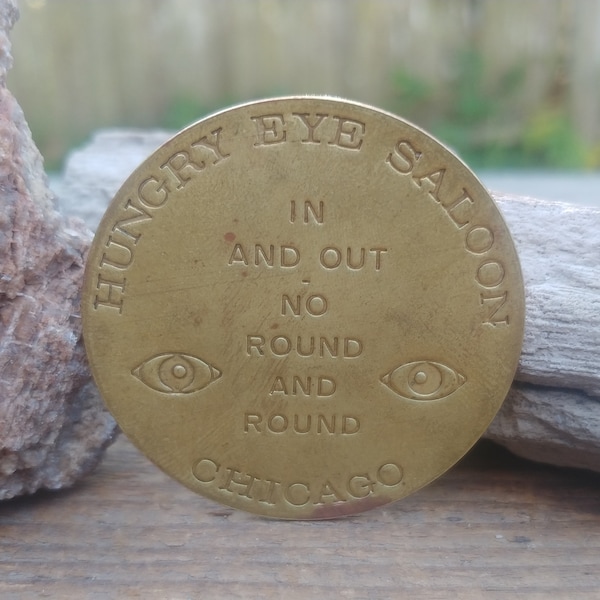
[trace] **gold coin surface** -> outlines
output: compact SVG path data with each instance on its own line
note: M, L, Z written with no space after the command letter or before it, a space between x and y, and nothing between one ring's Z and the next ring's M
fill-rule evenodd
M270 517L316 519L353 514L400 499L436 478L461 458L487 428L508 392L520 355L524 322L524 292L518 259L506 225L484 187L460 160L428 134L399 118L367 106L330 98L300 97L255 102L218 113L188 127L155 151L125 182L105 214L89 254L82 303L85 342L94 377L106 403L125 433L154 463L189 488L217 502Z

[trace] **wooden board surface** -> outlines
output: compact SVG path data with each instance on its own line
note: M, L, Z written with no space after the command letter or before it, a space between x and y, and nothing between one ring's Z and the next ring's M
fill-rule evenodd
M526 462L487 442L477 446L463 462L427 488L392 506L338 521L288 522L268 520L222 507L189 492L149 463L123 436L109 450L99 470L71 490L12 500L0 504L0 599L55 598L325 598L419 598L436 599L505 598L600 598L600 475L582 471L563 470Z

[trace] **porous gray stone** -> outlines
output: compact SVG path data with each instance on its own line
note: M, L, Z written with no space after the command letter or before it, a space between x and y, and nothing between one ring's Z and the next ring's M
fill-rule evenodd
M85 254L91 240L91 233L80 220L64 219L57 210L47 184L42 158L32 140L31 134L19 105L6 87L6 71L11 67L9 32L19 15L14 0L0 0L0 500L42 489L56 489L70 485L95 466L115 434L116 424L104 407L91 381L81 337L79 301Z

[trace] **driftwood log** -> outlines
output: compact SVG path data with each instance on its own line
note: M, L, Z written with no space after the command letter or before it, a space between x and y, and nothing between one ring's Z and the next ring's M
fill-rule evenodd
M494 197L512 232L520 257L525 281L527 306L525 339L517 376L507 400L486 435L523 457L559 465L600 470L600 209L512 196L493 192ZM64 175L55 185L64 212L82 217L91 229L95 228L109 201L131 171L169 137L169 132L114 130L99 132L87 146L70 156Z

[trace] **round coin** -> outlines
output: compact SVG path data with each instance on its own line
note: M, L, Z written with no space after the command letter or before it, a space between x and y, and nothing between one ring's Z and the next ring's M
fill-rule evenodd
M303 97L258 101L215 114L183 130L151 155L125 182L105 214L89 254L82 301L85 342L93 374L104 399L124 432L154 463L189 488L217 502L270 517L316 519L353 514L397 500L427 484L458 461L486 429L506 396L517 365L523 336L524 296L519 264L507 227L488 193L466 166L438 141L400 118L364 105L329 98Z

